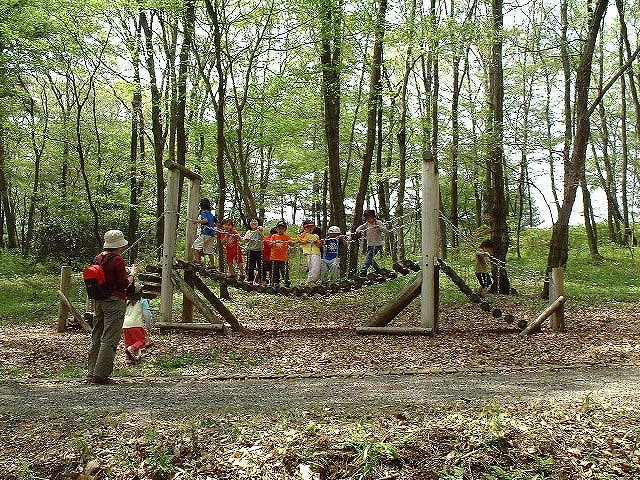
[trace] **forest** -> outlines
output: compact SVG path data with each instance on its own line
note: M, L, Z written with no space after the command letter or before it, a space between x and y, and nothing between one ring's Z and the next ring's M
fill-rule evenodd
M348 232L361 223L363 209L371 208L394 227L392 255L404 261L410 213L420 208L420 164L425 155L434 156L440 174L441 248L456 248L462 238L485 224L497 246L496 256L504 260L510 247L518 254L520 233L549 217L553 224L548 253L548 268L565 265L568 257L567 231L572 210L582 210L592 256L599 257L596 222L606 223L608 239L625 246L633 241L640 107L635 70L638 6L632 2L502 2L416 1L262 1L90 2L10 0L2 1L0 43L0 229L1 247L44 258L71 261L92 255L107 228L121 228L129 239L141 240L129 254L135 262L139 249L152 258L162 240L167 160L184 166L204 176L203 194L212 199L219 218L230 217L243 226L255 215L268 224L283 218L294 224L311 217L325 229L333 223ZM594 189L605 194L597 217L590 198Z
M636 229L640 129L639 4L628 0L400 0L0 0L0 415L0 477L10 480L221 480L225 479L366 480L603 480L640 478L640 326ZM191 183L174 172L192 172L219 220L230 218L242 233L256 216L267 230L284 220L294 238L304 223L348 234L363 224L366 210L373 210L388 231L378 259L385 274L357 275L364 243L353 234L339 283L308 286L302 252L291 248L291 288L247 282L184 260L191 251L186 226L197 201L187 201ZM149 342L132 355L118 336L110 382L99 383L87 360L94 339L62 300L95 320L80 273L102 247L105 231L124 232L126 265L136 264L141 277L157 279L145 328ZM439 278L434 275L434 330L417 329L424 316L417 298L425 270L420 214L427 197L440 207L430 240L437 239ZM479 290L473 256L484 239L493 243L492 274L509 273L510 293ZM216 331L162 330L162 320L208 319L209 305L215 306ZM391 312L399 335L357 333L381 312ZM539 316L560 300L548 280L564 271L562 309L551 319ZM167 221L176 217L175 258L162 258ZM426 162L436 167L438 187L424 192L420 170ZM162 285L176 308L157 315ZM159 261L185 271L162 280ZM521 330L542 318L538 332ZM219 241L216 264L225 264Z

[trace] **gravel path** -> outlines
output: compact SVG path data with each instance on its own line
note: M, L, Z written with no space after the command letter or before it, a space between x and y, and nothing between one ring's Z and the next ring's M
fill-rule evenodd
M594 369L560 369L537 372L521 371L506 373L473 372L430 375L424 374L366 376L360 378L340 377L286 378L226 380L186 377L175 377L144 379L128 379L117 385L101 386L88 384L78 379L60 380L43 380L33 379L22 382L0 381L0 412L7 414L24 414L70 408L112 408L117 410L125 406L130 410L132 406L140 411L175 412L178 404L182 411L203 409L222 410L231 407L260 410L290 407L332 407L353 405L372 406L391 403L407 405L479 400L494 398L505 401L523 399L527 400L544 399L565 400L580 399L588 395L595 399L606 400L610 399L635 401L640 380L640 368L598 368Z

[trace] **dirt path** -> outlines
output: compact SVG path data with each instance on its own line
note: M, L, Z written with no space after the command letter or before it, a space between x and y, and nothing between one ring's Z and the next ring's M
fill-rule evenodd
M77 379L63 380L35 380L0 383L0 410L6 413L26 414L36 411L49 411L61 408L119 408L126 405L129 409L133 403L140 411L175 412L178 404L183 412L195 409L221 410L231 407L261 410L277 409L287 407L330 407L352 405L374 406L382 404L435 404L445 402L495 398L505 401L523 399L531 400L540 399L568 400L583 398L587 395L600 399L635 400L640 379L640 368L621 369L599 368L595 369L562 369L539 372L519 371L508 373L457 373L433 375L420 374L367 376L360 378L340 377L318 378L282 378L234 380L219 380L188 377L129 380L118 385L104 386L89 385Z

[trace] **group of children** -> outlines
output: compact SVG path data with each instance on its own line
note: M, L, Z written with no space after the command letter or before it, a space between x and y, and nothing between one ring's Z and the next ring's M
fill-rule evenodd
M200 233L193 244L194 262L201 263L204 256L209 256L209 267L215 267L215 234L219 231L219 240L224 248L229 275L239 277L242 281L246 270L247 279L255 284L290 285L288 262L289 258L289 248L299 244L307 264L307 284L330 281L334 282L339 280L340 263L340 254L348 244L348 240L342 233L340 227L334 225L329 227L325 238L321 238L321 233L312 220L303 220L301 233L295 239L286 234L287 224L281 220L267 234L257 218L252 218L249 223L249 228L243 236L236 230L231 219L223 219L221 223L211 212L210 200L203 198L200 202L200 215L191 222L201 225ZM383 222L377 219L374 210L368 210L364 212L365 223L356 228L356 233L362 233L367 240L367 251L364 262L359 272L364 277L372 265L376 272L382 270L373 257L381 251L385 235L388 231ZM247 244L247 266L245 271L241 243Z

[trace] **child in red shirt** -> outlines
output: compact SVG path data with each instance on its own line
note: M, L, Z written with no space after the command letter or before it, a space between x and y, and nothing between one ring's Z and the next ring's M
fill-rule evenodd
M225 246L226 262L229 269L229 276L235 276L236 274L235 266L237 263L239 270L239 276L240 280L244 280L244 270L242 253L239 241L240 237L239 233L233 227L233 221L227 218L223 220L222 225L223 230L220 234L220 241Z
M283 220L276 225L276 233L271 235L269 240L271 248L270 253L270 258L272 265L272 281L274 285L278 286L282 275L286 287L290 286L288 263L289 256L288 251L288 247L295 244L292 238L285 233L287 225Z

